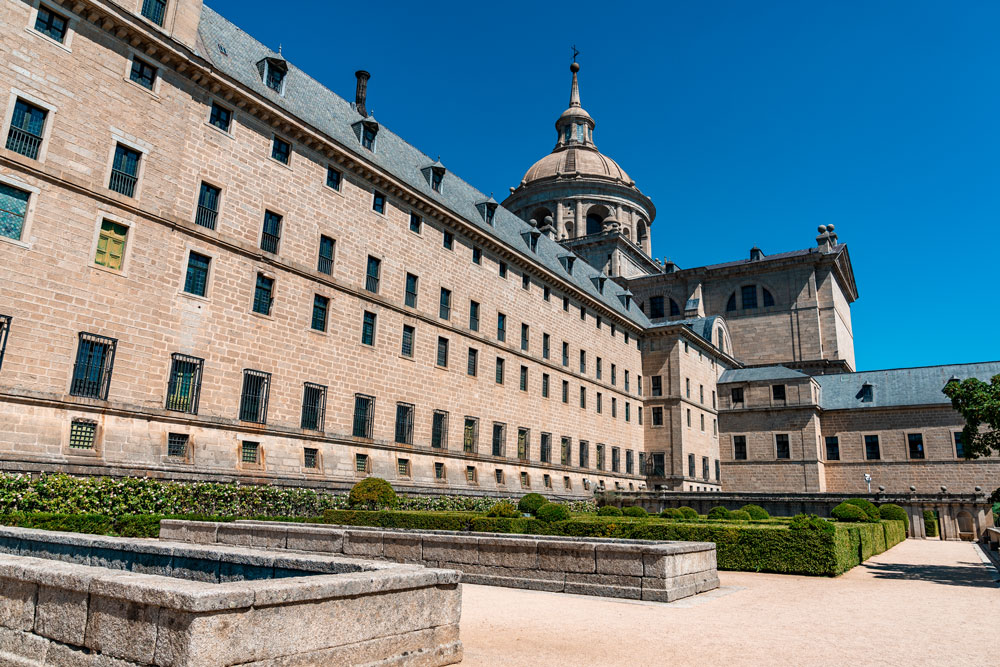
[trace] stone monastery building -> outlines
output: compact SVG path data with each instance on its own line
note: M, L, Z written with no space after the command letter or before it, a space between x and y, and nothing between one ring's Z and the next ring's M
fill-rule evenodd
M367 474L387 478L400 490L500 494L531 490L569 497L604 489L861 492L866 472L889 492L1000 486L1000 462L963 458L961 421L940 390L949 379L1000 374L1000 363L856 372L850 306L859 297L848 252L831 225L806 249L767 255L755 247L741 260L694 268L659 263L650 256L656 209L625 171L595 147L595 120L583 109L574 62L569 107L556 119L556 148L533 165L501 205L393 133L365 110L368 73L358 72L356 101L347 102L197 0L3 0L0 4L0 121L0 468L7 470L150 476L345 488Z

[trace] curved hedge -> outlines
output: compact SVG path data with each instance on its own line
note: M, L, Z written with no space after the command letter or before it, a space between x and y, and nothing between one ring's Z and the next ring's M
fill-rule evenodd
M878 508L874 504L867 500L862 498L852 498L845 501L844 502L859 508L863 511L870 521L876 521L880 520L880 516Z
M870 519L863 509L855 505L845 502L838 505L831 510L831 515L839 521L848 522L864 522Z
M761 506L754 504L747 504L740 508L742 510L747 512L752 520L766 520L771 518L768 512Z
M631 506L622 509L622 515L631 517L640 518L645 518L649 516L648 512L642 507L638 506Z
M711 520L720 520L729 519L730 511L726 508L722 506L717 506L712 508L711 508L707 514L707 518Z
M683 514L676 508L664 508L659 514L660 518L673 519L679 519L683 518Z
M880 518L886 520L899 520L903 521L905 530L908 532L909 528L909 518L906 511L901 506L890 503L882 505L878 507Z
M536 512L536 516L538 520L548 522L564 521L570 519L570 511L563 505L556 503L547 502L538 508Z
M622 516L623 514L622 510L615 506L609 505L604 506L600 507L597 513L598 516Z
M520 499L517 508L520 512L534 515L537 511L539 507L548 502L546 498L540 494L536 493L528 493Z
M394 508L398 502L396 494L390 483L382 478L374 477L367 477L354 485L349 493L348 502L351 507L362 507L367 509Z
M728 519L732 521L751 521L751 515L744 510L737 510L728 513Z
M678 508L682 515L686 519L696 519L700 516L697 511L690 507L686 506L683 506Z
M495 504L487 511L486 516L490 517L513 518L520 517L521 513L513 503L507 500L503 500Z

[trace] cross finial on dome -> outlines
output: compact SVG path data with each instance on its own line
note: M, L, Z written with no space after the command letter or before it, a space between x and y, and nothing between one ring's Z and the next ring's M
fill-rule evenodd
M580 68L579 64L576 62L575 58L578 53L574 46L574 60L571 64L570 69L572 73L571 96L569 107L581 107L577 74Z

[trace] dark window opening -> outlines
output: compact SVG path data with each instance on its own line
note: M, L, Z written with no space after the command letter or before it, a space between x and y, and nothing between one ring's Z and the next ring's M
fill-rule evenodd
M88 333L80 332L77 356L74 366L73 375L70 391L70 395L107 400L115 353L118 340Z
M266 422L271 374L256 370L244 369L239 416L241 421L263 424Z
M177 353L173 353L165 407L165 409L191 414L197 414L202 377L203 359Z
M326 394L327 386L306 382L304 388L301 417L301 428L309 430L324 431ZM306 467L316 467L307 465Z

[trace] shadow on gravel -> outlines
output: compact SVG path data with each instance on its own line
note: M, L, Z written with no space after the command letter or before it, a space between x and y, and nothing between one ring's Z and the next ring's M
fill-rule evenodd
M954 586L985 587L995 587L996 585L992 580L989 570L980 563L967 562L951 566L914 564L888 563L865 563L861 565L877 578L884 579L919 580Z

